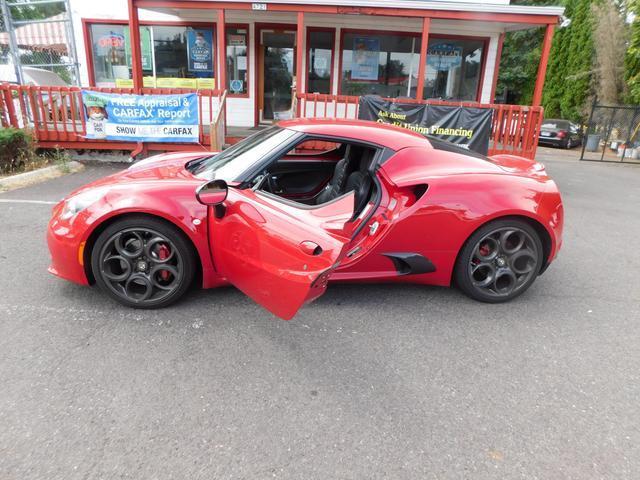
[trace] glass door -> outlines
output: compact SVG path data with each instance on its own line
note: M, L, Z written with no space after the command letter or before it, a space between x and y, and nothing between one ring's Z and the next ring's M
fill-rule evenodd
M261 77L259 84L259 102L260 122L268 122L292 118L292 88L295 69L295 31L266 29L260 31L260 39L261 43L259 55L261 65L259 69Z

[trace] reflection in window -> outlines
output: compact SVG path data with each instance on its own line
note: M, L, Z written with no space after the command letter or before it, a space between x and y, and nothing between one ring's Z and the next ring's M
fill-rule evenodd
M385 97L411 97L415 99L420 48L420 39L416 37L382 33L372 34L345 33L343 41L341 87L341 94L350 95L376 94Z
M334 31L310 31L308 42L308 57L307 61L308 69L308 85L306 91L312 93L331 94L332 56L334 41Z
M248 30L245 28L226 28L226 46L227 83L227 87L232 94L243 94L247 93L247 86L248 80L247 69L248 59L247 55L248 49Z
M160 78L213 78L213 59L215 48L213 38L213 30L178 26L153 26L153 39L155 66L155 77Z
M121 79L126 80L130 78L130 60L127 54L127 47L128 27L121 25L93 24L90 28L93 63L93 68L96 85L101 86L111 87L115 86L116 79Z
M482 66L484 44L482 40L465 39L461 40L430 38L428 46L427 61L425 72L425 79L424 98L438 98L446 100L471 101L476 101Z
M214 88L214 58L215 46L213 40L213 30L178 26L140 26L141 59L144 87L156 87ZM111 87L133 87L129 29L127 25L93 24L90 28L93 65L96 86Z

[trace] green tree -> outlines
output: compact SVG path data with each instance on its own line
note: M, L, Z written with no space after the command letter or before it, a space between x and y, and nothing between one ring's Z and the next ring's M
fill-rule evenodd
M541 44L543 33L543 29L528 29L507 33L504 40L498 80L497 91L507 95L507 103L531 104L541 49Z
M593 19L591 13L591 5L594 0L567 0L565 15L571 19L571 24L567 27L559 29L555 37L551 52L551 57L547 73L543 98L543 105L545 109L545 117L561 117L580 121L585 116L588 100L591 95L591 86L593 67L594 50L593 37Z
M45 19L65 12L65 6L64 2L60 2L45 4L29 4L29 0L24 0L17 2L12 2L12 6L10 8L11 15L14 21L25 20L36 20Z
M628 8L633 17L630 27L630 36L629 45L626 52L624 64L625 70L625 78L628 89L628 102L636 104L640 103L640 0L630 0L628 4Z
M507 93L507 99L508 103L525 104L531 104L541 51L541 46L544 33L544 28L532 28L507 33L505 37L500 64L497 92ZM536 6L557 5L559 0L513 0L510 4Z

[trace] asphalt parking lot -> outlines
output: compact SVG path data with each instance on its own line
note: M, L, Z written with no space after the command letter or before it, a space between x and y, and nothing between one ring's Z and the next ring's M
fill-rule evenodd
M51 205L71 189L123 166L90 166L83 172L0 195L0 479L245 479L278 478L301 479L492 479L638 479L640 470L640 167L557 160L552 150L543 158L563 192L566 212L565 245L556 263L520 298L507 305L481 305L450 289L387 285L332 285L322 299L303 309L291 323L276 319L232 288L192 292L185 301L162 311L134 311L119 306L95 289L79 287L50 276L46 270L49 258L44 236Z

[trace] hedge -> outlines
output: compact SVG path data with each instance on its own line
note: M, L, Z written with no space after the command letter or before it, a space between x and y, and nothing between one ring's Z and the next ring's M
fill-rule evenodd
M35 156L35 152L33 139L30 133L24 130L13 128L0 128L0 174L7 174L12 173L22 168L33 160Z

